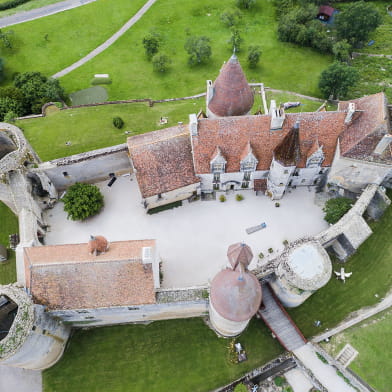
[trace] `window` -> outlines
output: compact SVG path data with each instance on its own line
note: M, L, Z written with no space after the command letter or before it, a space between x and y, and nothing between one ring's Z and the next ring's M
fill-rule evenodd
M216 173L214 173L213 176L213 183L220 183L220 173L218 172Z
M64 177L68 177L69 176L68 172L65 171L63 172L62 173Z
M281 183L280 182L279 186L283 186L285 184Z
M305 183L306 181L306 179L302 179L301 182L301 183Z
M214 163L212 166L212 172L215 173L219 173L224 172L225 168L225 164L223 163Z
M250 181L251 177L251 173L250 171L246 171L245 170L244 175L243 181Z
M241 167L242 171L254 171L255 169L255 162L253 160L249 160L241 163Z
M160 192L157 196L157 200L163 199L162 198L162 196Z

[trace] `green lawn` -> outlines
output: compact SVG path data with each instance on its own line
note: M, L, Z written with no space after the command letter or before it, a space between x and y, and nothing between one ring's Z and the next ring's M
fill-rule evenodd
M70 65L84 56L105 41L139 10L146 0L98 0L89 4L73 9L29 22L4 28L3 31L13 31L11 38L13 45L12 49L1 49L0 56L5 59L5 68L6 80L3 84L10 83L14 72L39 71L49 76ZM93 78L92 74L88 82Z
M328 344L323 344L324 348L329 351L332 355L336 356L347 343L351 344L359 353L355 360L351 363L349 367L379 392L390 392L392 383L392 363L390 359L390 354L392 351L392 341L391 337L392 325L392 313L390 309L378 315L333 337Z
M162 128L159 124L160 117L168 117L168 124L164 127L176 125L180 121L187 123L190 113L196 113L201 109L205 110L205 98L156 104L151 108L145 103L106 105L57 111L44 118L40 118L17 121L16 125L23 129L27 138L43 161L100 148L125 143L127 136L124 132L130 130L132 135ZM288 112L316 110L322 103L301 99L303 106L288 111ZM279 102L298 100L295 96L287 94L273 94L267 93L268 106L272 97ZM119 130L112 125L112 118L119 115L125 122L123 129ZM256 112L257 108L262 107L261 98L257 94L252 112ZM71 146L65 146L66 141L71 141Z
M219 338L204 323L201 318L155 322L149 325L128 325L76 331L61 361L52 368L43 373L44 392L80 391L91 392L146 391L153 392L180 391L185 392L208 391L237 378L246 372L269 361L284 351L260 320L253 320L245 333L242 334L239 340L248 353L248 360L241 364L231 364L228 360L228 347L230 340Z
M108 88L110 100L132 98L152 98L156 99L191 95L205 91L205 79L215 79L223 62L230 58L231 52L227 43L231 31L220 22L220 15L225 8L233 7L234 1L220 0L201 0L197 2L190 0L160 0L152 6L140 22L134 26L112 46L80 68L60 79L69 92L88 87L93 75L97 73L109 73L113 82ZM319 94L317 86L319 73L331 63L331 57L319 53L307 48L302 48L291 44L279 42L276 35L275 9L272 1L259 0L256 8L250 12L244 12L244 17L240 28L244 39L243 48L239 56L249 81L263 81L267 86L295 91L314 96ZM162 51L167 53L172 59L170 70L165 74L153 72L151 65L145 57L142 39L151 29L160 33L163 39ZM211 61L206 65L191 67L187 66L187 55L184 49L184 43L189 35L205 35L211 38L212 54ZM246 68L246 52L248 45L260 44L263 51L259 67L253 70Z
M9 234L18 233L18 222L17 218L7 206L0 201L0 216L1 220L0 231L0 243L6 247L8 247L9 242L8 238ZM9 260L6 264L0 264L0 284L6 284L11 283L16 281L15 251L8 250Z
M344 266L347 272L353 272L352 276L345 283L332 277L328 284L315 293L303 304L297 308L288 311L306 337L310 337L336 325L350 313L362 307L375 304L378 300L375 294L382 298L392 286L392 243L390 239L392 231L392 208L390 206L380 221L371 225L373 233L360 247ZM313 325L315 320L320 320L323 324L318 328ZM334 263L333 267L336 271L340 269L341 264ZM389 197L392 198L392 191L389 191Z

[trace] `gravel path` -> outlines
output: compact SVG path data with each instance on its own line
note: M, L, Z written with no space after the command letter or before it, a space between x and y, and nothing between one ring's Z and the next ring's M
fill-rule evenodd
M118 39L136 23L147 11L155 2L157 0L148 0L144 5L139 11L114 34L106 41L102 44L96 48L84 57L68 67L51 76L54 78L58 78L63 76L67 74L81 66L102 52L114 43Z
M0 28L9 26L25 22L40 18L54 14L90 3L97 0L68 0L42 7L27 11L19 12L13 15L8 16L0 19Z

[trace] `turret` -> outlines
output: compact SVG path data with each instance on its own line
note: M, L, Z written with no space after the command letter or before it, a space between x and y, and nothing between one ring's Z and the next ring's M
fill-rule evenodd
M255 275L249 272L247 268L253 257L250 247L243 243L237 243L230 246L228 250L228 255L230 266L217 274L214 278L211 284L209 312L211 324L215 331L221 335L227 337L239 335L246 327L250 320L260 307L262 297L261 286Z
M213 84L211 81L207 81L207 113L208 117L216 117L239 116L248 114L253 106L254 98L253 93L247 81L237 57L233 54L229 61L223 65L219 75Z

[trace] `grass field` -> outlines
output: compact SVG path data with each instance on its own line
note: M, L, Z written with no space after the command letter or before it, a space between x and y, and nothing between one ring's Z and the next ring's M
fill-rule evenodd
M3 31L13 31L11 38L13 49L1 49L0 56L5 59L5 73L6 79L3 84L10 83L14 72L39 71L49 76L70 65L84 56L107 39L138 11L146 0L99 0L80 7L29 22L4 28Z
M17 218L7 206L0 201L0 216L1 220L0 231L0 243L6 247L8 247L9 242L8 238L9 234L18 233L18 222ZM11 283L16 281L15 251L8 250L9 261L3 264L0 263L0 284L6 284Z
M392 231L392 208L390 206L380 221L371 224L373 233L360 247L344 266L347 272L354 272L344 285L339 279L331 278L330 282L314 294L303 304L297 308L289 310L290 315L307 338L322 332L327 328L331 328L340 322L350 313L362 307L375 304L378 300L376 293L381 299L392 286L392 243L390 239ZM320 320L323 324L318 328L313 325L315 320ZM334 263L333 267L335 271L340 269L341 264ZM388 197L392 198L392 191L389 191Z
M155 104L151 109L146 103L107 105L92 107L78 108L54 112L47 117L17 121L16 125L22 128L27 138L43 161L49 160L108 146L125 143L128 135L123 133L127 130L131 131L131 135L151 131L162 128L159 124L160 117L168 117L168 124L163 127L176 125L180 121L187 123L190 113L196 113L201 109L205 110L205 97L198 99ZM301 99L303 106L292 109L287 112L316 110L322 103ZM268 99L274 98L279 102L298 100L295 96L284 94L267 94ZM120 131L112 125L112 118L119 115L126 123ZM257 94L252 112L256 111L262 105L260 96ZM64 145L67 141L71 141L71 146Z
M108 96L107 91L105 87L99 86L94 86L89 88L75 92L70 95L70 100L74 106L85 104L98 103L102 102L107 101Z
M204 323L200 318L155 322L149 325L129 325L76 331L61 361L52 368L43 373L44 392L82 391L91 392L147 391L167 392L178 391L187 392L208 391L237 378L246 372L271 360L283 351L280 345L271 336L264 324L258 320L253 320L247 330L241 336L239 340L247 352L248 360L240 364L231 364L228 359L228 347L230 340L219 338Z
M392 363L390 359L390 354L392 351L392 341L391 337L392 325L392 312L390 309L374 317L331 338L329 343L323 344L324 348L329 351L332 355L336 356L347 343L351 344L359 353L355 360L348 366L374 388L379 392L390 392L392 383Z
M178 1L174 0L160 0L146 13L142 20L134 26L113 45L88 63L60 79L69 92L88 87L92 76L97 73L109 73L114 82L108 87L110 100L132 98L152 98L157 99L192 95L204 90L205 79L215 79L223 62L230 58L231 52L227 43L231 33L220 21L220 15L225 8L234 7L234 0L201 0L196 3L191 0ZM317 82L319 74L331 61L331 57L320 54L308 48L303 48L277 41L275 11L272 1L260 0L256 8L250 12L245 12L240 28L244 39L243 48L239 55L249 81L263 81L268 86L296 91L313 96L318 94ZM168 72L164 74L153 72L152 67L145 57L142 39L151 30L159 32L163 39L162 50L172 58L172 64ZM187 66L187 55L183 47L188 35L205 35L211 38L212 56L211 61L206 65L191 67ZM247 68L245 59L247 47L258 43L263 51L259 67L253 70Z

